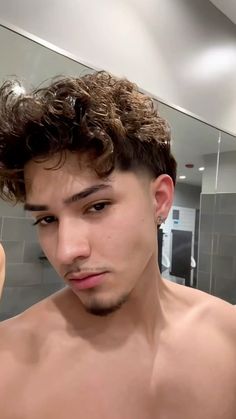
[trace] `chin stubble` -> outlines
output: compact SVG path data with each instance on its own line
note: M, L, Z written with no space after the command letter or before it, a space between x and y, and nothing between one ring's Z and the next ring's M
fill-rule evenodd
M85 308L85 309L87 312L96 316L100 316L102 317L107 316L119 310L122 306L127 300L128 299L128 295L127 295L125 296L124 296L114 304L108 305L106 305L106 306L101 303L97 302L92 303L90 306L86 307Z

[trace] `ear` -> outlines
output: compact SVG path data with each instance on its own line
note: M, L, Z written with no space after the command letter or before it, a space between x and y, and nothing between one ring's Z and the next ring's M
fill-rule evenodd
M165 219L166 219L168 215L170 209L173 203L174 190L174 186L173 181L169 175L163 174L158 177L152 182L151 186L151 190L153 202L154 214L154 218L157 223L160 216Z

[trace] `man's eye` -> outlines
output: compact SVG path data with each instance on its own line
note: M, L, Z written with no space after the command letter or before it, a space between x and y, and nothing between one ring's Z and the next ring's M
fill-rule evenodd
M110 202L100 202L98 203L97 203L91 206L88 210L88 212L93 213L100 212L105 209L109 204L110 206Z
M56 218L52 216L47 216L40 218L36 220L33 224L34 225L38 225L45 226L49 224L50 224L56 220Z

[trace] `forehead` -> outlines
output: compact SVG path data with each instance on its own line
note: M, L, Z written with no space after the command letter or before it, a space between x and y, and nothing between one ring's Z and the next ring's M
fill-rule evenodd
M74 186L81 187L85 187L91 183L96 181L101 180L97 175L88 165L84 160L78 158L78 154L67 152L64 159L60 161L60 156L56 154L44 161L34 161L32 160L27 163L24 168L24 176L26 192L26 196L40 196L48 189L51 194L55 190L63 192L63 190L71 188Z
M88 165L85 160L81 160L76 153L67 152L61 165L58 168L59 156L55 155L44 161L39 162L33 161L28 162L25 167L24 172L26 191L26 201L52 205L57 202L61 202L73 194L78 193L89 187L102 183L111 186L112 190L118 194L123 194L127 193L130 197L136 195L138 199L139 194L149 190L150 178L144 173L139 175L132 172L122 172L115 169L108 178L100 178Z

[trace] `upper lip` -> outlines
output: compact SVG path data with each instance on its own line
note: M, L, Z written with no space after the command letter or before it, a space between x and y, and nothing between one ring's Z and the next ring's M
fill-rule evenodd
M91 276L96 276L101 274L105 272L100 271L102 272L90 271L85 271L87 272L77 273L70 273L67 278L69 280L83 280Z

